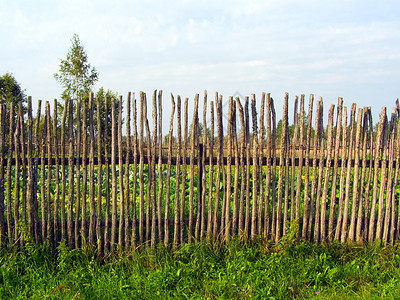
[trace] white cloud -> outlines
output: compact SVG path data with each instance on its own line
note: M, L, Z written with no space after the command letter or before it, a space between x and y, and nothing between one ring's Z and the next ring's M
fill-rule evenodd
M361 105L373 102L379 94L383 99L379 104L392 105L392 99L399 96L398 83L400 79L400 22L397 17L400 13L400 4L394 1L329 1L195 1L86 1L0 1L0 54L4 59L0 67L0 73L13 72L30 95L48 100L60 95L60 88L51 76L57 71L59 59L65 56L73 33L78 33L87 51L90 61L101 72L99 85L124 93L130 90L151 90L159 88L189 97L208 88L210 94L217 90L227 97L239 90L242 94L274 92L277 99L283 98L284 91L297 94L313 92L336 102L337 96L357 98Z

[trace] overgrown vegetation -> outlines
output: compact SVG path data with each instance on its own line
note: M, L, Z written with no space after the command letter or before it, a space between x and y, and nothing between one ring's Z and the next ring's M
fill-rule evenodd
M393 298L400 294L400 251L398 246L382 248L376 245L334 244L317 245L308 243L298 243L292 231L296 232L296 223L287 228L287 234L277 245L260 240L245 242L235 239L226 244L211 244L206 242L190 244L183 244L176 252L161 246L153 249L146 247L139 248L134 251L118 251L99 258L92 249L69 250L65 244L61 243L56 251L50 250L42 245L35 245L27 239L23 249L11 248L0 249L0 299L30 298L35 299L162 299L168 298L215 299L243 299L254 298L258 299L317 298L370 298L383 296Z

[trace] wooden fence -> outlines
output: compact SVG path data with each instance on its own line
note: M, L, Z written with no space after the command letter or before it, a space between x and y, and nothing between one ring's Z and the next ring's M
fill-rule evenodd
M288 93L284 98L281 134L277 137L277 119L272 97L263 93L257 111L255 94L243 102L230 96L226 136L223 129L222 96L215 94L215 101L209 101L205 92L202 121L199 120L199 95L195 95L191 126L188 119L188 99L183 100L183 119L181 98L171 96L171 111L168 135L162 135L162 93L155 91L152 98L152 123L149 123L146 93L141 93L137 99L129 93L122 113L122 97L111 101L111 116L101 117L100 111L108 111L110 103L90 96L87 101L65 101L61 118L57 114L57 100L52 115L47 101L43 116L39 100L37 115L33 117L30 97L26 108L0 105L0 245L24 243L28 238L35 242L56 245L64 239L71 248L88 244L96 246L100 252L146 244L153 246L159 242L176 248L177 244L207 239L229 240L233 235L248 238L260 237L279 242L289 221L298 223L297 238L316 242L345 241L394 243L398 240L400 219L398 178L400 163L400 128L398 124L399 108L394 108L389 122L386 107L382 109L376 131L373 126L371 109L367 107L357 109L354 103L348 111L340 97L337 106L330 105L327 127L323 123L323 105L321 97L315 104L311 94L306 113L304 94L294 99L293 122L289 135ZM199 135L201 127L207 134ZM165 136L169 143L163 143Z

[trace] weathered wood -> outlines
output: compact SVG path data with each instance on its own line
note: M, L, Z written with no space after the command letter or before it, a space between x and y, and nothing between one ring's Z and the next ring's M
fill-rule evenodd
M324 159L325 145L325 141L322 136L320 139L320 148L319 155L321 163L318 168L318 180L316 192L315 203L315 214L314 221L315 219L314 228L314 243L319 243L320 241L321 224L320 219L320 206L322 183L323 179L324 163L323 164Z
M81 191L81 183L80 179L81 171L80 163L81 147L81 109L81 101L78 101L76 108L76 155L78 159L75 161L76 167L76 196L75 219L75 232L74 230L75 238L75 248L79 248L80 246L79 220L80 214Z
M400 110L399 99L396 100L397 122L397 131L396 144L395 149L397 150L396 153L396 163L394 179L394 185L392 199L392 206L394 207L396 204L396 191L398 187L398 182L400 166ZM392 217L390 240L391 244L392 244L397 240L399 236L400 214L398 214L397 219L398 217L397 221L395 216ZM400 206L400 198L398 201L398 206Z
M388 237L390 245L392 245L393 246L395 242L394 237L395 239L396 217L396 201L395 196L396 192L396 188L398 180L397 165L396 166L396 170L393 175L391 185L391 192L390 196L391 202L391 204L390 228L388 228L388 233L389 237ZM393 149L392 158L393 160L396 156L396 152L400 151L398 147L396 151L395 148L398 144L398 140L395 136L396 127L398 127L399 119L398 115L396 114L394 117L393 124L392 122L394 134L393 135ZM391 175L393 172L393 168L395 167L392 167L392 171ZM395 113L397 113L398 109L397 111L397 108ZM398 106L398 101L397 104Z
M291 149L291 155L292 161L294 161L296 156L296 150L298 143L297 139L298 131L298 122L299 124L298 115L298 96L295 96L294 109L294 116L293 121L294 129L292 142ZM290 210L290 220L293 220L295 216L295 186L294 188L296 173L295 174L296 168L292 165L291 171L290 196L291 205ZM297 176L296 187L299 181L301 182L301 180ZM304 148L300 147L300 152L302 152ZM304 141L302 137L300 137L300 141ZM298 194L299 191L296 189ZM304 124L304 120L303 118L303 122Z
M244 209L245 186L245 178L246 178L244 154L245 150L246 137L246 133L244 115L243 106L241 105L239 97L236 97L236 101L239 112L240 123L241 129L241 135L240 158L240 164L241 184L239 206L238 218L238 222L239 236L243 235L244 225L244 215L243 217ZM233 232L236 232L235 228ZM235 227L236 222L234 222Z
M191 142L190 165L190 174L189 197L189 213L188 236L188 242L191 243L193 236L193 213L194 206L193 208L194 194L194 165L195 151L196 133L197 135L198 103L199 96L197 93L195 96L194 110L191 128ZM173 129L171 124L170 131ZM168 189L168 183L167 186Z
M45 182L45 168L44 164L45 152L45 142L47 129L46 126L47 124L46 115L43 123L44 127L40 138L39 145L39 149L40 155L38 152L37 155L40 156L40 195L41 217L41 239L43 243L46 235L46 204L45 206L46 200L46 195L45 189L46 191ZM11 131L10 132L10 136L12 136ZM9 177L11 177L11 174L9 174ZM11 139L10 141L10 146L11 144ZM10 187L11 185L11 180L10 182ZM10 113L12 110L11 108ZM11 197L11 192L10 195Z
M4 195L4 152L5 126L0 126L0 248L6 243L6 229L4 215L5 208ZM5 116L6 112L4 104L0 104L0 124L5 124ZM29 218L29 225L32 229L32 217L30 213ZM31 108L30 104L31 100L28 96L28 111L30 107ZM28 145L29 143L29 137L28 139ZM29 153L28 156L29 158Z
M238 216L238 210L239 188L239 179L240 171L239 154L239 150L237 134L236 117L236 107L237 103L236 100L233 100L233 114L232 118L233 126L232 124L233 138L233 142L235 161L235 171L234 180L233 203L232 226L231 236L237 236Z
M172 148L173 128L173 122L175 110L175 103L173 95L171 93L171 101L172 109L170 119L170 123L168 137L168 148L169 146L168 155L168 162L167 169L166 186L165 205L164 218L164 222L168 222L169 210L170 192L170 188L171 166ZM169 227L165 225L164 230L164 245L167 246L169 242ZM194 129L192 126L192 137L194 134ZM194 145L192 143L192 152L193 154L193 149ZM191 177L192 178L193 176L193 171ZM191 171L192 169L192 164L191 166Z
M225 221L226 203L225 198L226 200L227 186L227 177L225 165L224 163L222 166L222 199L221 216L221 220L220 225L221 223L219 235L221 238L221 240L223 240L225 236L224 232L225 230L225 226L226 222Z
M359 108L357 116L357 120L356 127L357 125L356 134L356 138L354 147L355 155L354 177L353 178L353 190L352 201L351 218L349 232L349 239L354 242L355 238L356 214L358 201L362 202L362 197L358 195L359 191L359 169L360 147L361 131L362 121L363 109Z
M299 140L300 138L299 145L299 163L296 184L295 217L298 222L300 218L300 207L302 187L303 162L304 137L304 100L305 96L303 93L300 98L300 135ZM292 170L295 170L295 165L292 163ZM308 168L305 168L305 173L308 173ZM294 136L294 148L296 140ZM294 171L292 171L292 176L294 176ZM292 213L291 211L291 219L293 219ZM292 198L291 201L294 202L294 198ZM299 235L300 229L300 225L298 233ZM296 115L297 115L297 110L295 111ZM296 151L293 149L293 153ZM294 179L292 177L292 182ZM294 154L292 157L294 158ZM296 128L295 133L296 135ZM292 209L293 211L293 206Z
M57 128L58 130L57 121L58 123L57 109L58 104L57 100L54 100L53 123L53 140L54 144L55 170L55 186L54 197L53 222L54 234L53 232L54 238L54 246L56 246L59 240L59 229L58 225L59 219L58 215L59 213L59 187L60 183L59 170L60 168L58 159L59 157L59 152L58 141L59 141ZM24 134L21 134L21 142L23 146L25 144L23 138ZM22 122L21 127L22 129ZM24 159L23 162L24 165Z
M283 229L283 233L281 234L285 235L288 223L289 195L289 171L290 165L289 167L290 155L289 134L289 130L286 130L285 135L285 148L280 150L283 156L284 154L284 175L285 173L284 180L285 180L283 185L284 187L284 210L283 223L282 227Z
M360 183L359 195L360 199L359 202L357 220L356 231L355 236L357 243L361 243L363 238L361 233L362 225L363 209L364 199L368 196L364 197L365 183L366 174L367 168L367 155L368 125L369 117L368 115L369 111L368 107L364 107L363 123L361 135L362 143L361 155L362 159L362 165Z
M22 210L21 214L22 220L26 225L27 218L26 213L27 215L27 190L28 186L27 177L27 163L25 159L22 159ZM24 158L26 157L26 141L25 137L26 133L26 129L23 115L23 111L22 102L18 103L18 114L20 130L20 139L17 141L20 142L21 153L21 157ZM23 241L21 238L21 246L23 245ZM56 114L53 115L56 117Z
M272 209L271 216L272 214L271 230L271 234L272 234L271 238L273 239L275 238L276 216L276 163L277 165L276 159L273 159L272 170L272 192L271 199ZM276 113L275 111L273 98L271 98L271 103L272 125L272 158L276 158L276 125Z
M133 129L133 151L134 155L133 170L132 201L132 216L133 224L132 222L131 241L131 248L134 249L136 248L137 238L136 227L137 205L137 154L136 156L137 150L138 141L137 124L137 103L134 92L132 97L133 103L133 125L132 123ZM162 110L159 110L160 115ZM161 219L159 215L159 220ZM159 100L160 103L160 97Z
M392 212L392 198L394 182L393 181L393 163L389 163L388 170L386 180L387 183L386 188L385 211L384 220L384 224L382 242L386 245L389 240L389 223L394 221L395 212ZM395 107L392 111L391 119L389 124L388 135L389 138L388 143L389 148L388 149L388 160L393 162L394 158L395 132L395 125L397 122L396 110Z
M34 224L34 239L37 244L40 238L39 225L39 214L37 194L37 185L39 158L40 157L39 152L39 145L40 143L39 138L41 109L41 105L42 101L38 99L38 105L34 129L35 133L33 137L34 145L34 161L32 173L32 188L30 196L32 199L32 208Z
M271 98L268 92L266 99L266 121L267 125L266 130L266 150L267 152L266 157L267 161L266 172L266 180L264 206L264 228L263 237L268 238L270 231L270 197L271 193L270 189L271 183L271 141L272 143L271 136ZM244 140L243 145L244 147Z
M350 134L348 148L348 158L346 179L346 183L344 203L343 217L341 233L341 241L342 243L346 241L348 237L348 214L350 202L350 193L351 171L351 166L350 161L352 157L353 153L353 137L355 125L355 114L356 106L353 102L351 110L350 129Z
M8 137L7 158L8 156L6 171L6 185L7 183L6 192L6 216L7 224L11 224L12 220L12 213L11 209L12 205L12 199L11 195L12 187L11 161L11 159L13 156L13 143L14 121L14 112L13 108L14 106L11 102L9 110L9 130ZM7 226L7 230L8 240L10 245L14 243L13 239L12 228L11 226ZM43 226L43 230L42 235L43 237L45 234L44 230L47 227ZM43 200L44 196L42 192L42 201L44 205ZM42 210L42 216L44 216ZM42 218L43 223L44 218ZM15 185L15 178L14 183ZM16 220L13 221L16 222Z
M151 197L151 193L153 182L154 169L151 164L152 162L151 158L152 156L152 146L151 148L152 139L147 115L147 97L145 93L144 98L144 122L146 133L146 140L147 144L146 149L147 147L146 155L148 167L147 170L147 177L148 181L146 190L145 223L146 221L145 230L145 243L151 242L150 239L151 228L150 227L150 208L152 200Z
M365 195L366 195L365 199L365 203L364 230L363 238L366 242L368 240L369 230L369 218L370 214L369 212L370 202L369 204L370 196L370 191L373 171L374 149L374 136L372 116L371 110L368 115L369 119L369 133L368 131L369 138L369 142L370 146L369 153L370 158L369 163L368 181L366 185Z
M320 141L321 129L322 131L321 124L321 117L322 101L319 99L317 103L316 115L315 120L315 130L313 144L314 156L313 154L312 175L311 195L309 203L309 209L308 216L309 216L307 232L307 239L311 240L312 236L312 226L314 225L312 221L314 214L315 196L317 180L317 163L318 151L317 151Z
M197 178L196 183L197 181L196 204L196 208L195 229L195 240L200 241L201 237L200 236L200 228L202 205L201 194L202 196L202 175L203 165L204 165L202 160L203 152L203 144L200 143L200 132L198 129L198 133L196 137L197 159ZM198 125L199 124L199 120L197 120Z
M210 128L209 151L210 160L209 173L209 183L208 198L207 221L207 240L209 241L211 240L212 230L212 218L213 214L212 203L212 199L214 198L213 194L214 174L214 166L213 162L214 154L214 103L212 100L210 103L210 115L211 121ZM184 169L183 174L186 170Z
M369 223L368 240L371 244L373 242L375 233L375 226L376 204L377 200L378 178L379 171L378 164L378 160L377 158L381 156L383 144L384 127L384 123L386 118L386 108L382 108L380 116L380 122L379 120L377 135L375 143L375 149L374 158L375 156L374 172L373 179L374 177L372 198Z
M257 114L255 94L252 94L251 97L252 126L252 144L253 148L252 151L253 158L252 171L252 177L253 181L252 188L252 201L251 205L252 209L251 222L251 238L255 238L256 234L257 209L258 193L258 186L257 182L258 174L258 155L257 151L258 145L258 135L257 118Z
M309 159L310 155L311 137L311 130L314 96L312 93L309 98L309 107L307 117L307 134L305 154L305 170L308 170L305 172L304 187L304 200L303 220L302 235L302 239L305 240L307 235L308 222L309 196L309 166L310 162Z
M335 130L336 135L334 145L335 149L334 150L334 164L332 172L332 180L331 178L332 183L331 190L331 202L329 212L328 235L327 237L330 242L332 241L334 232L333 233L335 212L336 201L337 183L338 165L339 153L340 149L341 127L342 124L343 100L342 98L338 98L337 113L336 129Z
M16 128L14 134L14 139L15 159L15 166L14 189L14 201L13 206L14 230L14 240L17 241L19 233L19 224L20 219L19 218L20 196L20 163L21 159L20 150L20 136L21 134L20 119L22 116L22 109L20 105L16 116L16 120L15 124Z
M89 124L88 123L89 135L89 232L88 241L91 246L95 245L95 231L96 217L95 194L95 186L94 163L95 142L94 129L94 97L93 92L89 94L88 120ZM120 154L119 157L123 157Z
M206 191L207 193L206 184L206 168L204 163L205 161L206 156L207 140L207 125L206 121L207 105L207 91L204 91L203 114L203 138L202 142L204 147L202 152L201 155L201 186L202 188L198 191L201 192L201 212L200 219L201 217L200 226L200 240L203 240L205 233L206 227L205 229L205 225L206 203L205 205L206 197Z
M50 244L52 239L51 238L52 234L51 221L51 183L52 175L51 168L52 170L52 165L50 162L47 166L46 189L46 213L47 211L46 222L47 227L46 230L46 244ZM47 130L46 134L47 138L46 140L47 146L47 156L50 157L52 152L52 146L51 125L50 104L47 100L45 108L46 120L46 126Z
M330 181L331 183L330 176L330 171L331 169L329 164L328 164L331 160L333 144L333 121L334 105L331 105L328 116L328 125L327 132L328 130L327 144L327 150L326 161L327 161L325 170L323 192L321 202L321 241L324 242L326 241L326 226L325 221L327 217L326 214L326 207L328 192L328 185Z
M118 139L117 137L118 159L118 176L119 198L119 215L118 238L118 245L119 249L123 249L124 245L124 241L125 225L124 221L125 205L124 180L123 159L122 150L123 146L122 141L122 103L123 99L122 96L119 96L118 107L118 126L117 131Z
M387 177L387 168L386 164L383 164L381 171L379 193L378 216L376 226L376 233L375 240L382 240L383 223L384 215L384 203L385 189L385 185ZM388 153L387 149L388 141L389 130L387 117L385 112L384 129L383 137L382 152L382 160L386 161Z
M397 128L396 147L395 145L396 153L396 165L394 179L394 183L395 181L392 198L393 207L396 203L396 200L398 200L398 206L400 206L400 199L397 199L396 198L395 193L396 195L396 190L398 187L398 181L400 166L400 110L399 99L396 100L397 122ZM400 222L400 214L398 214L397 219L396 221L396 217L394 217L392 222L391 231L391 239L392 237L391 243L395 243L393 242L398 239L400 227L399 228Z
M184 159L182 168L184 171L182 175L181 186L181 194L180 215L180 222L181 226L180 231L180 240L182 244L184 241L184 213L185 209L186 187L186 180L187 168L186 159L185 161ZM183 157L186 157L187 150L188 136L188 98L185 98L184 105L184 127L183 148L182 153Z
M278 193L276 213L276 224L275 237L275 241L278 242L281 236L282 232L281 222L282 206L283 182L283 178L284 166L283 162L285 157L284 150L286 147L287 138L288 122L288 93L285 93L285 97L284 101L282 122L282 136L280 137L281 147L280 145L281 150L280 159L279 173L278 182Z
M103 198L102 194L103 172L103 167L100 159L97 166L97 193L96 216L97 214L96 223L96 238L98 255L101 255L103 250L102 247L102 235L101 231L102 211L102 204ZM102 150L102 133L103 131L101 127L101 116L100 111L105 108L100 106L100 99L96 97L96 103L97 131L96 129L97 154L101 156ZM128 142L130 137L129 130L127 130ZM129 111L129 106L130 102L129 101L127 111ZM107 98L104 98L105 102L107 102ZM77 206L79 202L79 198L77 204ZM75 221L78 223L78 220ZM78 171L77 176L78 178Z
M152 216L151 225L151 246L154 247L156 243L156 200L157 202L156 193L156 174L155 170L156 166L156 159L157 143L162 141L158 141L157 126L157 91L155 90L153 94L152 101L152 109L153 131L152 156L151 157L151 171L152 175L151 196L152 201L151 208L151 218ZM130 178L126 178L126 187L125 189L129 190L128 183ZM126 208L126 226L128 225L128 221L127 214L128 212ZM126 169L129 169L128 161L127 160Z
M145 101L143 92L140 92L140 100L139 107L140 111L139 122L139 152L140 156L139 167L139 220L139 244L143 244L144 240L144 177L143 170L144 166L143 143L143 108L144 104L142 103Z
M224 236L226 242L229 242L230 234L230 214L232 190L231 188L232 168L231 162L232 158L233 136L232 131L233 103L233 97L229 97L229 108L228 115L227 132L228 144L227 159L228 157L226 176L227 176L226 193L224 200L225 204L225 210L221 213L225 214L225 218L224 229L225 229Z
M246 145L246 202L245 219L244 224L245 222L244 231L244 238L245 236L246 240L249 233L250 209L250 173L251 175L250 168L250 133L249 126L250 128L249 107L249 99L247 96L245 99L245 123L246 139L245 143Z
M82 131L81 129L82 135L82 186L81 193L82 197L81 210L81 235L82 241L86 241L87 235L86 219L87 211L87 171L87 163L88 165L87 156L88 149L87 146L87 130L88 106L86 100L81 100L82 110Z
M161 215L161 205L163 190L163 186L162 163L162 143L163 139L162 134L162 91L159 91L158 96L158 127L159 125L158 132L159 136L158 141L159 141L158 150L159 157L158 162L158 171L159 175L158 177L158 181L159 189L158 187L157 208L157 212L158 222L157 226L158 232L158 238L160 242L162 240L161 223L162 218ZM183 227L181 227L181 230L183 230ZM186 169L184 173L186 174ZM182 220L183 219L183 215L181 219ZM182 240L182 235L181 237L181 242Z
M182 148L181 146L182 142L181 131L181 98L178 94L177 99L177 141L178 145L177 156L176 175L175 182L174 208L174 224L173 245L173 249L176 249L179 241L179 234L181 230L180 226L184 226L180 222L179 200L180 188L179 190L180 184L180 176L181 170L180 161ZM183 168L182 173L187 171Z
M74 144L73 121L73 103L71 99L69 102L68 109L69 113L68 114L68 149L69 147L68 156L68 186L67 209L67 237L69 248L73 248L74 244L73 237L73 207L74 193L74 164L73 160L74 154Z
M111 157L111 161L112 193L111 197L112 205L111 203L112 208L111 217L111 230L110 249L112 253L115 249L116 238L117 214L117 182L116 163L117 139L117 129L116 110L117 101L114 99L112 99L111 116ZM142 182L143 180L143 169L142 171ZM141 114L144 112L141 108ZM143 157L143 153L141 153L141 157Z
M215 101L217 116L217 127L218 143L217 166L215 199L214 205L213 228L213 235L214 239L217 239L218 233L218 214L220 198L220 194L221 172L222 163L223 149L223 138L222 115L222 96L219 100L218 92L215 95Z
M342 137L342 151L341 156L343 162L341 166L340 181L339 191L338 214L336 227L335 234L335 240L339 242L341 230L343 217L343 208L344 190L346 179L346 163L349 163L346 160L348 156L347 149L347 107L345 106L343 110L343 121L342 130L343 128Z
M110 169L108 157L109 157L109 133L107 124L109 120L109 101L112 100L105 97L105 110L106 114L104 120L104 137L103 135L104 143L105 169L105 193L106 193L105 197L104 220L105 224L104 233L104 248L103 250L106 254L109 250L109 225L110 203ZM133 225L135 227L135 221ZM112 114L112 108L111 111Z
M260 110L260 131L258 143L258 147L259 153L258 152L259 163L258 161L259 169L258 175L259 187L258 212L257 217L258 220L257 225L257 234L260 235L262 234L262 222L263 204L264 200L263 179L263 170L262 165L264 154L263 148L264 136L264 117L265 97L265 93L262 93L261 103ZM235 175L239 173L238 167ZM238 185L235 181L235 187ZM235 163L236 166L240 164Z

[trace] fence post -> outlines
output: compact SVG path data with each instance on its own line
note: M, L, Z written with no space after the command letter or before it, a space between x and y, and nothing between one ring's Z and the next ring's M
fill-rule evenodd
M4 123L5 125L4 118L5 107L2 103L0 106L0 248L2 245L2 243L4 239L5 233L4 211L4 150L3 152L4 146Z
M201 211L204 209L202 201L202 189L203 163L203 144L199 142L198 147L197 168L198 172L197 173L197 210L196 231L196 238L199 238L200 222L201 215Z

